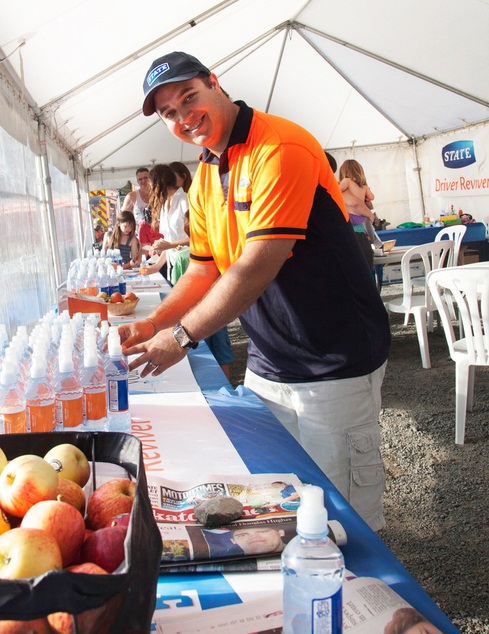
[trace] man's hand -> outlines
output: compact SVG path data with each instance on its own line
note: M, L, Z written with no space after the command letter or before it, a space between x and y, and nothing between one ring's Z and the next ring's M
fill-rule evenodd
M153 249L160 255L162 252L172 248L172 243L171 243L166 240L162 239L159 239L153 243Z
M144 343L140 343L124 349L124 353L128 356L139 354L140 356L134 360L129 365L129 370L131 371L145 364L147 364L140 373L141 379L150 374L154 376L158 376L171 366L177 363L186 356L188 350L180 347L173 337L173 328L169 328L161 331L148 341Z
M151 339L155 333L155 328L153 323L147 319L144 320L133 322L132 323L119 325L118 330L124 354L127 354L126 349L137 344Z

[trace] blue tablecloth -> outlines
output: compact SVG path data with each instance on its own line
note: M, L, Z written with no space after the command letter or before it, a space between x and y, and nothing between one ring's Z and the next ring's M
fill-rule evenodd
M330 518L339 520L344 527L348 536L348 545L342 546L347 568L359 576L373 576L381 579L430 620L445 634L458 633L458 630L402 565L394 555L343 498L316 464L254 394L240 386L236 391L229 385L206 346L200 345L189 357L192 369L208 403L251 473L295 473L303 482L317 485L323 488ZM180 576L182 583L187 575Z
M379 237L383 242L394 239L396 240L396 246L411 246L423 244L434 241L436 234L443 228L439 227L422 227L413 229L405 228L400 228L381 231L377 232ZM484 223L480 222L466 225L467 229L462 241L465 244L473 244L475 248L482 250L481 259L485 260L489 259L487 252L488 250L488 244L486 238L486 227Z

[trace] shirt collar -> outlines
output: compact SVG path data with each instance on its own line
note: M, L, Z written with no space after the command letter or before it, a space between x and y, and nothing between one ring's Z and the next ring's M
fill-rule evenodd
M253 109L248 106L244 101L234 101L239 107L238 114L232 130L228 144L225 151L227 151L231 146L243 143L245 143L248 137L253 117ZM212 153L208 148L204 148L202 153L199 158L201 162L213 164L219 164L219 158Z

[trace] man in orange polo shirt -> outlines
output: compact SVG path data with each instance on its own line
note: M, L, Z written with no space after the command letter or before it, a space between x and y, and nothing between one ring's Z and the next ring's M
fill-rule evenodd
M156 112L176 138L203 148L198 169L189 192L191 236L189 268L162 303L148 319L119 327L126 355L140 354L130 367L145 366L140 375L159 374L178 361L201 340L239 317L250 339L245 385L257 393L304 447L340 491L375 531L384 525L381 499L385 481L378 422L381 403L380 392L390 345L389 322L370 271L359 248L339 188L321 145L304 129L290 121L250 109L244 102L232 102L215 77L199 60L185 53L173 52L154 61L145 78L143 113L148 116Z

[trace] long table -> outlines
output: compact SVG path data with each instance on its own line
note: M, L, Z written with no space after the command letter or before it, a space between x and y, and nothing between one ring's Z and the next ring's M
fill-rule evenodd
M357 575L379 578L425 616L445 634L460 632L456 628L380 539L366 524L337 490L316 464L274 416L253 393L241 386L233 390L205 344L201 343L197 349L189 352L188 359L192 372L208 405L236 452L236 458L242 461L250 473L294 473L305 483L321 486L325 492L325 499L330 519L339 519L348 536L348 542L342 549L348 569ZM227 576L219 573L162 575L158 587L157 609L183 610L186 604L191 610L192 596L197 597L202 609L230 603L241 604L241 598L233 589ZM210 442L204 422L197 432L193 429L191 439L187 438L182 428L182 452L188 452L189 465L192 460L192 448ZM160 295L155 292L142 294L135 318L144 317L159 301ZM265 575L277 585L276 573L263 572L257 573L240 573L243 583L249 587L257 584L256 577ZM214 473L219 467L212 463L217 457L209 453L209 472ZM179 404L184 414L187 400L183 394ZM168 429L168 433L175 434L175 430ZM139 402L146 397L139 395ZM166 425L163 416L161 424Z
M377 232L379 237L383 242L394 239L396 240L396 247L419 245L434 241L436 234L444 227L419 227L417 228L404 228L390 229ZM470 246L478 250L480 255L480 260L489 260L489 244L487 240L487 228L485 224L481 222L466 224L466 230L462 242L465 245Z

